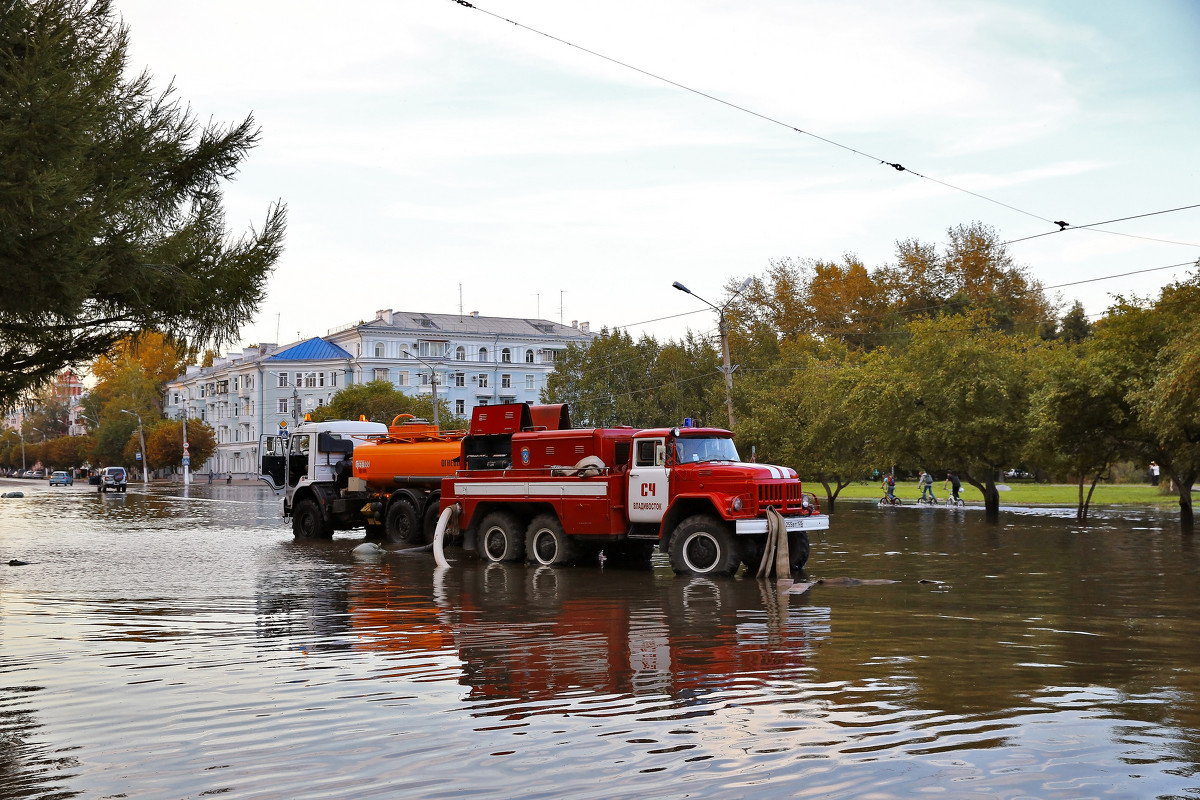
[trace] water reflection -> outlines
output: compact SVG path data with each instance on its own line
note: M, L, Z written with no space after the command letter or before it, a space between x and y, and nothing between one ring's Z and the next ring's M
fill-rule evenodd
M1195 601L1200 563L1193 543L1172 534L1171 520L1154 514L1103 514L1087 529L1052 514L1011 515L992 527L971 511L839 507L835 526L814 545L809 578L844 576L898 580L884 585L816 585L805 595L783 597L752 580L677 579L662 562L648 571L487 566L459 557L449 571L435 571L428 555L356 561L353 536L306 544L293 542L269 492L201 484L184 496L158 488L123 496L41 492L23 504L0 504L0 562L24 556L30 567L0 568L0 798L66 796L436 797L903 797L934 790L958 798L1199 797Z

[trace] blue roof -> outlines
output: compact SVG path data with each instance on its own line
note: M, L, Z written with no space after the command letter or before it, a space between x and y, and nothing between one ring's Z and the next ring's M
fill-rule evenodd
M270 356L267 360L298 360L349 359L353 357L346 350L319 337L314 337Z

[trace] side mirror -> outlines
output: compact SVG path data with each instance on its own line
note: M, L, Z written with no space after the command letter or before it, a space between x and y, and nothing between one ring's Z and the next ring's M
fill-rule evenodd
M666 461L666 448L664 444L660 442L655 445L655 466L664 466Z

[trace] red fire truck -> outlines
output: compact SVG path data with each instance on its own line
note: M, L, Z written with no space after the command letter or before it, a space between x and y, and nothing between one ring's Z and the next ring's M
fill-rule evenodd
M795 472L789 468L741 461L729 431L715 428L677 427L640 430L631 428L571 429L567 407L514 405L476 407L469 433L462 441L462 470L442 480L441 509L459 506L458 524L465 549L478 551L489 562L529 560L544 565L565 565L602 550L607 558L648 559L655 545L669 555L672 568L679 573L699 575L733 574L743 562L756 568L767 539L767 507L774 507L786 521L792 572L801 570L809 554L808 532L829 527L814 495L804 492Z

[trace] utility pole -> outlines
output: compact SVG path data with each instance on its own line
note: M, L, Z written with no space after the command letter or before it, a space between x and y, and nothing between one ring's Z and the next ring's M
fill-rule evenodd
M437 394L437 373L434 366L422 358L411 353L401 348L401 352L406 356L419 361L430 369L430 380L432 393L433 413L433 424L440 428L439 412Z
M140 415L132 411L121 409L122 413L126 413L135 416L138 422L139 439L141 450L141 455L143 478L143 483L148 485L148 455L146 451L143 427Z
M723 306L719 307L697 295L677 280L671 285L676 289L691 295L695 297L717 311L722 351L723 365L720 371L725 375L725 394L729 428L732 432L735 423L732 397L733 381L733 373L737 367L731 366L728 339L728 330L725 312L730 304L750 285L752 278L747 278Z

